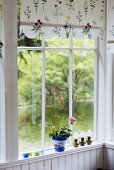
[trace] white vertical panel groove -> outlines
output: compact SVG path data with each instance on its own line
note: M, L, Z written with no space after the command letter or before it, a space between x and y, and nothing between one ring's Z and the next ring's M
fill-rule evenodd
M52 166L51 159L47 160L45 160L45 170L52 170Z
M71 163L72 161L71 166L72 164L72 170L79 170L79 168L78 164L79 166L78 161L79 163L78 158L79 154L73 154L72 156Z
M13 168L7 168L4 170L13 170Z
M41 161L37 162L37 170L45 170L45 166L44 161Z
M97 157L96 148L95 150L91 150L91 170L96 170L97 164Z
M108 149L108 168L111 170L113 170L113 150L112 149Z
M12 169L15 170L21 170L21 166L16 166Z
M97 149L97 168L103 168L103 148L99 148L101 149Z
M26 164L22 165L22 170L31 170L29 168L29 164Z
M52 170L59 170L59 163L58 158L54 158L53 160L52 158Z
M61 156L63 157L59 157L59 161L58 159L59 163L58 161L59 165L59 170L64 170L66 166L65 167L66 160L65 156Z
M20 163L14 165L10 163L0 168L0 170L95 170L98 168L103 168L103 156L104 158L104 163L105 161L104 168L104 169L113 170L114 170L114 152L113 148L106 148L100 147L102 148L96 148L91 150L87 150L80 152L72 153L60 156L60 154L53 157L51 157L48 159L47 157L42 160L37 161L37 160L34 161L30 160L30 162L26 162L28 161L25 159L25 163L24 165L24 160ZM103 148L104 150L104 157L103 154Z
M71 159L71 155L67 155L66 158L66 169L64 170L71 170L71 162L72 164Z
M114 169L114 148L113 150L113 154L112 165L112 169Z
M88 152L85 152L85 158L84 162L85 166L85 170L91 170L91 155L90 151L86 151Z
M37 165L35 161L34 163L30 163L30 170L37 170Z
M78 161L79 165L79 170L84 170L85 169L84 166L84 162L85 164L84 159L84 151L83 153L79 153L79 163Z

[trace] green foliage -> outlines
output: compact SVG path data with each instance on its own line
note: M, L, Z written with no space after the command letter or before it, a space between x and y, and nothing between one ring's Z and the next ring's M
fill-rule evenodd
M35 144L35 142L41 140L41 124L42 102L42 55L41 51L23 51L20 53L19 51L18 60L19 75L18 84L18 104L20 109L19 112L19 140L27 143L32 142L31 146ZM45 88L46 96L46 142L50 142L48 134L50 130L49 127L55 125L59 130L60 127L69 126L65 124L68 117L69 109L69 51L61 51L57 50L57 51L50 50L45 52L45 64L46 68L45 73L46 90ZM74 130L87 130L93 128L93 102L91 102L94 96L94 53L90 51L89 52L81 51L75 51L74 49L73 56L73 63L72 67L73 81L73 94L72 98L73 104L73 113L77 120L75 127L74 125ZM49 47L55 46L64 47L69 45L68 41L58 39L54 38L54 39L46 41L46 45ZM74 47L78 46L83 47L84 41L74 41ZM93 46L92 42L87 41L86 47ZM23 108L26 106L26 109Z
M53 127L51 134L50 132L49 137L56 138L70 138L68 137L72 136L72 132L71 129L70 129L66 127L64 127L60 128L59 130L57 130L54 128Z

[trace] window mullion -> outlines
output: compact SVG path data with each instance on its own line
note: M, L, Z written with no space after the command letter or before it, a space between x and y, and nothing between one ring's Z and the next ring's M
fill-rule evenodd
M69 117L73 116L72 115L72 72L73 58L73 39L72 32L71 30L70 37L70 49L69 62Z
M94 52L94 139L97 140L98 136L98 124L97 126L98 120L98 97L99 85L98 81L99 83L99 40L97 37L96 43L96 47L94 48L98 49Z
M45 147L45 40L43 35L42 37L42 147L43 151Z

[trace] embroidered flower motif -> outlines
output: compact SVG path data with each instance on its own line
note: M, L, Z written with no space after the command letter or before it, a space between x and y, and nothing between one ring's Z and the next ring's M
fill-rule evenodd
M34 6L36 13L37 14L39 2L39 0L33 0Z
M70 21L71 17L70 16L66 16L65 24L63 28L64 28L66 33L66 37L69 38L69 36L71 29L71 25Z
M40 19L38 19L35 23L33 27L32 31L34 31L36 32L34 33L39 32L40 35L41 33L41 28L43 23L42 23Z
M86 26L85 24L85 27L84 27L82 32L83 34L88 36L88 38L91 38L91 33L90 35L91 27L91 26L88 22Z
M82 15L81 11L79 11L77 16L76 17L79 23L82 21Z
M3 44L1 40L0 41L0 58L2 58L2 50Z
M84 2L84 9L86 17L87 17L88 11L88 4L86 0Z
M114 25L112 25L110 32L113 37L114 35Z
M4 47L3 46L3 44L1 40L0 41L0 48Z
M31 17L31 12L32 12L29 6L27 6L26 11L25 9L24 13L28 20L29 22L29 18Z
M60 33L61 29L57 27L56 26L53 30L54 33L60 37Z
M66 16L66 19L69 20L72 18L70 16Z
M74 0L67 0L66 5L68 8L69 11L71 9L74 10Z

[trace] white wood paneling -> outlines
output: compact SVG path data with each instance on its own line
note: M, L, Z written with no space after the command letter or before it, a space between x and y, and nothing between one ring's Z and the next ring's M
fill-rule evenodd
M22 166L22 170L29 170L29 164L25 164L23 165Z
M113 154L114 156L114 150L111 148L106 148L103 152L103 145L98 145L96 148L92 146L88 146L77 148L72 150L72 152L65 152L39 157L32 159L28 159L17 161L13 163L6 163L1 166L1 163L0 166L0 170L95 170L98 168L103 168L103 157L105 162L104 167L111 170L111 169L114 170L114 159Z
M78 164L79 160L78 162L78 156L79 158L78 154L73 154L72 157L71 162L72 160L72 170L78 170L79 169L78 165L80 164Z
M54 158L53 160L52 158L52 170L59 170L58 158Z
M96 148L95 150L91 150L91 170L96 170L97 168L96 169L97 165L97 153Z
M107 149L108 161L108 169L113 170L113 154L114 150L110 149Z
M52 170L51 161L51 159L47 160L45 160L45 170Z
M12 169L15 170L21 170L21 166L16 166Z
M97 149L97 168L103 168L103 148L99 148L101 149ZM91 156L92 156L92 155L91 154Z
M45 168L44 161L41 161L37 162L37 170L45 170Z
M85 163L85 170L88 169L86 170L91 170L91 153L92 152L88 151L86 152L85 153L85 161L84 159Z
M104 166L106 169L113 170L114 168L114 162L113 164L114 158L113 159L114 154L114 150L109 148L105 148L104 151Z
M30 163L30 170L37 170L37 166L36 162L34 163Z
M59 157L59 170L64 170L66 166L65 167L66 161L66 160L65 156L61 156L63 157Z
M13 168L7 168L4 170L13 170Z
M79 163L78 161L79 165L79 170L84 170L84 163L85 165L84 156L84 151L83 153L79 153Z
M64 170L71 170L71 163L72 165L71 159L71 155L67 155L66 158L66 169Z

